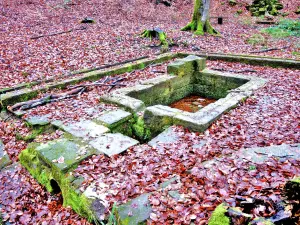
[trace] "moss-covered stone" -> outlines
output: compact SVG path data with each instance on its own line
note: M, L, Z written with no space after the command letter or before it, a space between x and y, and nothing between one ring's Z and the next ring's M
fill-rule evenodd
M230 225L230 219L224 214L227 212L227 208L224 204L220 204L214 211L211 216L209 220L208 225Z
M182 77L187 75L191 76L195 71L200 71L206 68L206 62L205 58L201 58L193 55L190 55L182 59L179 59L173 62L168 65L167 70L169 74L173 74L179 77Z
M0 170L7 166L8 165L12 163L12 162L4 149L4 145L0 139Z
M250 11L253 16L262 16L270 14L271 15L275 16L279 14L278 10L281 10L283 7L283 5L276 0L254 0L252 4L249 8Z
M284 188L284 192L287 197L292 200L296 200L299 201L300 199L300 177L297 177L291 180L286 183Z
M275 58L266 56L246 55L231 54L213 53L195 53L191 52L193 53L178 53L178 57L185 57L191 54L195 54L195 55L200 57L204 57L210 60L220 60L232 62L238 62L247 64L264 66L268 66L276 68L278 67L299 69L300 67L300 60L287 59L283 58Z
M140 224L144 222L149 218L152 211L148 198L151 194L144 194L133 200L125 204L118 207L116 211L116 215L118 222L118 224L123 225L136 225Z
M19 156L19 159L21 163L40 184L46 187L49 192L54 193L58 191L62 192L64 206L70 206L80 215L89 219L89 221L95 221L96 216L91 207L92 205L92 200L83 195L80 191L78 191L74 177L68 172L77 167L78 163L86 157L86 154L79 156L80 159L75 160L71 159L75 152L78 145L67 140L58 140L57 142L53 141L48 144L44 144L33 143L28 145L27 149L23 150ZM65 156L67 161L61 162L52 162L52 159L58 160L56 158L61 156ZM65 153L60 154L62 148L67 148L69 155L63 154ZM61 166L57 165L61 163ZM58 187L61 190L57 190Z

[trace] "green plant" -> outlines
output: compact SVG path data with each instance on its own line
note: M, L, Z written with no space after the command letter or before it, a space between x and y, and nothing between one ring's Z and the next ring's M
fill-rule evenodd
M239 11L238 9L236 13L239 15L242 14L243 10L239 9Z
M107 224L108 225L116 225L117 223L117 221L115 215L116 207L116 203L114 203L112 209L111 214L110 212L109 218Z
M299 20L283 19L281 20L280 20L278 25L277 26L273 26L262 30L263 33L267 33L276 38L281 38L285 37L292 36L300 37L300 22Z
M255 34L253 35L247 39L247 43L252 45L256 45L259 44L264 45L266 41L265 37L263 35L259 34Z
M249 168L250 172L252 170L256 170L256 166L254 165L250 165Z

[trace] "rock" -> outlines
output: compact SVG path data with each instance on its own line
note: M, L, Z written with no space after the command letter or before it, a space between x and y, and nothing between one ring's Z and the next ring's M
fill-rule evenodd
M12 163L12 162L4 149L4 145L0 139L0 170L7 166L8 165Z
M177 135L179 134L171 127L170 127L164 131L154 138L149 142L147 143L151 146L159 150L160 152L164 152L164 148L165 146L167 147L171 144L176 143L181 138ZM205 145L206 141L201 141L200 143L196 144L193 145L192 148L199 148Z
M285 184L284 191L285 195L289 198L288 199L300 201L300 176L289 181Z
M264 218L258 217L260 218L255 218L254 220L249 223L249 225L274 225L274 223L273 223L269 220Z
M136 225L141 224L149 218L152 211L148 197L151 195L148 193L140 196L135 199L132 200L125 204L118 207L116 212L118 220L119 221L121 225Z
M95 23L95 20L93 18L87 17L83 19L83 21L82 19L80 23Z

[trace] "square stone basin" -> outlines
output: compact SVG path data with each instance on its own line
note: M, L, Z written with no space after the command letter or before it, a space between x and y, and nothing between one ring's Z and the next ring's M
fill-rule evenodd
M251 95L253 91L261 87L265 84L266 80L257 77L228 73L206 69L206 59L191 55L185 58L176 60L168 65L168 74L141 82L141 84L134 87L120 89L109 95L103 97L102 100L120 105L134 112L139 112L143 110L145 123L153 133L159 133L166 127L175 124L184 126L194 131L203 131L216 119L225 112L236 106L241 101ZM216 100L216 101L192 113L169 107L169 105L190 95L194 95Z

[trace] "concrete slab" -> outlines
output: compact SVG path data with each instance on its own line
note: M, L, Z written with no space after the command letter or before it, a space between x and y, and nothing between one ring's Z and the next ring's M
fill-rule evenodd
M82 120L78 122L65 124L61 121L55 121L51 123L53 125L67 132L76 137L81 138L82 138L89 141L100 136L105 133L109 132L110 130L106 127L102 125L96 124L95 122L88 120Z
M82 143L80 143L63 138L53 141L48 142L37 147L36 150L41 158L49 165L53 168L63 172L67 172L70 169L77 166L81 161L95 153L95 150L89 146Z
M111 155L119 154L125 151L129 148L139 143L138 141L122 134L118 133L109 133L101 136L89 142L89 144L95 148L99 153L103 153L108 156L113 156Z
M115 110L114 110L107 112L100 116L96 118L96 122L100 123L109 128L112 129L116 127L122 123L128 120L132 117L132 114L126 111L119 109Z

